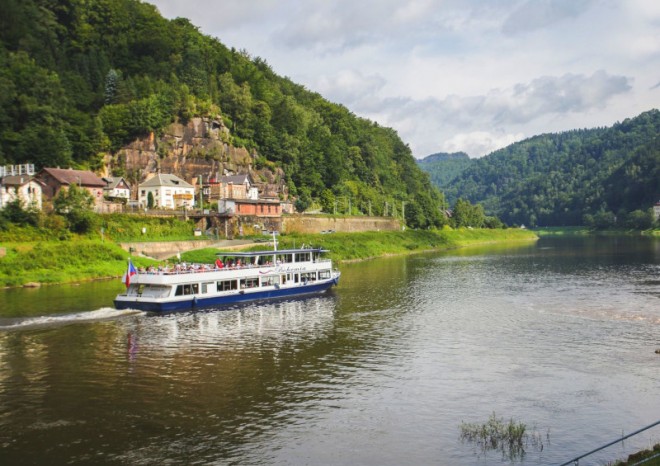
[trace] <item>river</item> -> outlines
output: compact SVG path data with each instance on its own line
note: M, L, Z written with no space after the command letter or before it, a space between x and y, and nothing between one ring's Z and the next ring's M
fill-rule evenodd
M0 291L0 464L261 464L396 465L407 464L472 465L501 464L549 465L563 462L660 419L660 303L660 239L611 237L607 238L544 238L533 244L386 258L343 265L340 286L325 295L297 300L160 316L111 309L112 298L123 287L119 281ZM460 438L461 423L485 423L492 416L524 423L531 438L517 455L486 449ZM660 441L660 428L655 428L581 461L580 465L603 464Z

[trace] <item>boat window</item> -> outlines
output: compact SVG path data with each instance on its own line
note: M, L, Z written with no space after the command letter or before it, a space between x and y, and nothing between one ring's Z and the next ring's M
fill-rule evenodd
M310 253L304 252L306 253L296 253L295 256L295 262L306 262L310 261Z
M259 256L258 259L258 264L262 266L267 265L272 265L273 257L272 255L266 255L264 256Z
M278 285L279 283L279 275L271 275L267 276L261 277L261 286L271 286Z
M212 282L204 282L206 283L202 283L201 286L202 294L206 294L212 291L214 283Z
M331 271L329 270L321 270L320 272L319 270L318 276L320 280L324 279L328 279L331 278Z
M258 278L254 277L253 278L249 278L241 279L240 282L240 287L241 289L258 287L259 283L259 282Z
M278 254L277 257L277 263L292 263L293 261L293 255L291 254Z
M316 279L316 272L303 272L305 273L301 273L301 279L303 282L310 281L315 281Z
M237 281L235 280L225 280L223 281L218 281L217 284L217 291L225 291L236 290L237 288Z
M187 284L183 285L178 285L174 296L189 295L194 293L198 293L198 289L199 285L197 284L189 285L191 284Z

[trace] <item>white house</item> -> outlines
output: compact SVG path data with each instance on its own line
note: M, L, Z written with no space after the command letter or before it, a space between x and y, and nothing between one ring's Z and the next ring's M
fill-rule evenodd
M153 207L173 209L184 206L191 208L194 206L195 198L195 190L194 186L172 174L158 174L139 185L139 194L138 199L141 205L148 206L149 192L153 197Z
M659 201L654 205L653 210L654 208L654 216L656 221L660 221L660 201Z
M104 177L103 180L107 182L107 186L104 189L104 195L109 198L119 198L130 199L130 188L126 180L122 177Z
M13 176L5 176L0 179L0 209L2 209L8 204L18 199L22 200L24 208L34 208L40 210L42 209L42 185L31 176L25 175L15 175Z

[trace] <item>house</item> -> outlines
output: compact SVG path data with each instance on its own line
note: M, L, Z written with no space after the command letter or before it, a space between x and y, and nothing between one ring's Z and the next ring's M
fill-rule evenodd
M11 175L0 178L0 209L2 209L9 203L19 199L22 201L24 208L32 208L42 210L42 196L43 192L41 184L31 176L27 175Z
M142 206L149 206L149 193L153 198L153 207L172 209L178 208L184 206L190 208L194 207L195 197L195 190L194 186L172 174L157 174L139 185L138 200Z
M103 179L107 184L104 190L104 195L108 198L113 199L130 199L130 193L131 195L130 187L126 181L123 177L104 177Z
M67 189L74 184L89 192L94 200L94 210L101 213L103 210L104 199L103 195L106 182L90 171L68 169L52 168L43 168L35 177L43 186L43 194L45 199L52 201L59 193L63 189Z
M242 174L240 175L224 176L219 179L220 190L219 197L221 199L251 199L255 200L258 199L258 189L252 185L248 174Z
M660 201L658 201L654 206L653 208L654 218L656 221L660 221Z
M279 200L254 199L221 199L218 204L218 209L219 213L223 214L243 216L268 217L281 217L282 213L282 206Z

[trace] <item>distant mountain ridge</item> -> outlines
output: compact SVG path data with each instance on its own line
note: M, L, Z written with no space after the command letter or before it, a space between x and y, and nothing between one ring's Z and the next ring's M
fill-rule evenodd
M451 205L459 198L482 204L487 213L497 216L508 224L519 224L549 226L574 225L609 223L618 226L631 226L634 218L641 219L639 224L647 224L651 208L660 198L660 111L653 109L609 127L574 130L560 133L539 135L513 144L479 159L471 159L468 166L442 187Z
M470 164L470 157L464 152L448 153L440 152L428 156L423 159L417 161L418 166L424 171L428 173L432 183L436 186L442 189L452 180L465 170Z
M418 164L422 165L423 164L448 160L463 159L469 159L469 155L464 152L458 152L452 153L441 152L437 153L431 154L422 159L418 160Z

